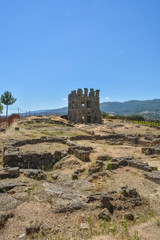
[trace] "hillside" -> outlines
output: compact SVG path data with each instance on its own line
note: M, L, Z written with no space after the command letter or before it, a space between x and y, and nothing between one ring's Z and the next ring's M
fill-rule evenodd
M160 118L160 99L155 99L153 100L140 101L138 100L133 100L120 103L121 102L107 102L101 103L100 108L101 106L101 111L103 111L109 113L117 114L121 115L140 114L150 118L152 117L156 118Z
M160 99L155 99L153 100L147 100L143 101L137 100L132 100L124 102L104 102L100 104L100 110L108 113L112 113L116 115L125 115L140 114L146 117L146 118L155 119L160 119ZM37 115L60 115L67 114L68 110L68 107L64 107L62 108L47 110L42 110L32 111L28 113L28 116ZM20 114L23 116L27 115L26 114L25 112L24 114Z

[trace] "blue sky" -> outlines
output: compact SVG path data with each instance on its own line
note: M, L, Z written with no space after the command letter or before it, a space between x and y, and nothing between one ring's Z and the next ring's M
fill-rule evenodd
M160 98L159 90L160 86L160 0L13 0L0 0L0 94L7 90L12 92L13 96L17 97L17 102L10 107L15 112L18 107L24 111L43 109L52 109L67 106L67 97L71 90L87 87L90 88L100 89L101 102L108 101L124 101L134 99L140 100Z

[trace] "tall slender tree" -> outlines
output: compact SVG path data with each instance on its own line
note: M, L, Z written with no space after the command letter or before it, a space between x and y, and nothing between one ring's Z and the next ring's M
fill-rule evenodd
M12 96L11 92L7 91L5 92L3 92L5 93L1 95L1 99L0 99L3 104L6 105L6 118L8 118L8 106L13 104L17 99Z
M0 115L2 113L3 107L0 101Z

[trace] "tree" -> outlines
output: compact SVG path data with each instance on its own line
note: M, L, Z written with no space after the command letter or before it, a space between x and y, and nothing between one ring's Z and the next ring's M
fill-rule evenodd
M2 113L3 107L0 101L0 115Z
M11 92L7 91L5 92L3 92L5 93L1 95L1 99L0 99L3 104L6 105L6 119L8 116L8 106L13 104L17 99L12 96Z
M105 118L109 117L109 114L105 112L102 112L101 114L103 118Z

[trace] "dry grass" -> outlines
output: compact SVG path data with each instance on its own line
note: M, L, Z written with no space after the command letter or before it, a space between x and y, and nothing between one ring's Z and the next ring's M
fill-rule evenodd
M137 218L134 223L124 223L124 211L117 211L110 224L98 219L99 208L94 209L90 209L89 205L83 210L79 210L71 213L55 214L52 208L52 201L57 200L53 198L48 198L41 181L32 180L21 175L18 179L26 182L28 189L29 199L17 207L14 211L15 216L9 219L4 229L0 230L0 239L9 240L18 239L21 234L25 233L25 227L32 222L38 222L42 224L48 219L53 230L43 235L39 234L33 239L46 239L83 240L87 239L94 240L138 240L135 233L138 232L139 239L144 240L151 240L149 239L159 240L160 233L160 229L157 224L158 220L157 215L160 215L160 186L144 178L143 171L129 167L120 168L113 171L106 171L106 175L98 177L98 180L92 182L90 187L83 186L83 181L89 184L91 176L88 176L88 168L95 163L98 155L103 154L107 154L112 157L132 157L138 161L147 162L152 166L157 166L160 170L160 157L156 155L152 157L141 154L141 147L125 143L122 145L110 145L104 141L93 141L83 140L74 142L86 146L91 146L95 149L91 154L91 163L85 163L79 160L81 166L86 168L85 172L79 176L79 180L72 181L72 174L79 166L76 165L70 166L71 162L77 160L73 155L64 161L64 168L46 172L47 176L47 183L51 182L60 186L65 184L70 187L70 193L78 192L83 198L93 193L102 192L115 191L119 192L121 188L126 185L131 187L135 187L143 199L146 199L146 205L139 208L131 209ZM106 121L101 125L76 125L72 127L56 124L26 124L24 119L22 124L15 123L9 128L5 134L1 134L0 145L0 149L2 149L2 139L6 139L10 138L19 139L38 138L42 136L64 136L68 137L82 134L86 134L90 135L93 130L95 134L107 135L113 133L124 134L128 135L132 134L151 135L160 135L160 130L143 126L137 127L137 124L123 122L118 120L110 121ZM57 143L41 143L33 145L27 145L20 147L20 151L26 151L26 150L39 152L46 151L53 153L57 150L67 150L68 146ZM80 231L80 224L84 222L89 223L90 229L86 231ZM52 177L53 172L58 174L58 179L53 181ZM52 119L60 121L60 117L53 117ZM15 126L19 126L19 131L15 131ZM31 117L26 120L34 119L36 117ZM63 123L68 123L63 118Z
M30 145L28 144L23 146L19 148L21 152L31 151L35 151L36 153L40 153L46 151L51 152L53 155L56 150L62 151L60 150L65 150L65 152L68 148L68 146L64 144L58 143L38 143L40 144L36 144L36 148L35 145Z

